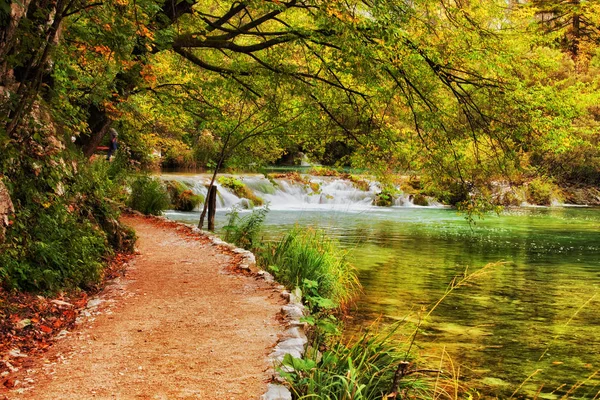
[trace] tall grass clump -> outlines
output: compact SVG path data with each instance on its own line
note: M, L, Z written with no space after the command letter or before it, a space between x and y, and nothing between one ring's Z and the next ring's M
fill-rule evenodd
M279 241L273 244L260 255L260 262L268 268L275 276L279 282L291 288L300 287L306 298L311 295L330 300L334 308L342 308L352 300L360 289L360 284L355 270L347 260L346 253L337 246L336 242L329 238L321 231L296 227L289 232Z
M252 213L244 217L240 217L238 208L234 206L231 211L227 214L228 218L228 222L224 229L224 240L235 244L240 247L250 250L258 250L260 239L260 235L264 221L269 210L268 206L253 210Z
M128 206L147 215L159 215L170 206L170 199L167 191L160 180L160 179L143 175L138 177L131 185L131 195L128 201Z
M377 400L389 398L426 398L426 394L431 392L430 384L422 379L397 379L399 369L410 364L407 354L392 338L393 329L389 334L367 333L347 344L339 340L329 346L327 350L320 352L311 347L302 360L289 355L284 358L281 375L290 385L296 399L362 400ZM400 369L406 374L411 372Z

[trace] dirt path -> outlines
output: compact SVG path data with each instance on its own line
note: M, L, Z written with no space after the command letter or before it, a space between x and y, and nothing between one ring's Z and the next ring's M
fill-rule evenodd
M98 306L101 312L88 318L80 327L59 342L20 379L31 384L19 385L6 395L10 399L258 399L265 391L271 371L266 357L282 329L276 317L282 303L279 293L263 280L230 272L234 257L223 253L205 239L193 238L164 224L140 217L126 217L123 221L137 230L139 254L124 277L128 282L123 286L115 285L102 297L106 300Z

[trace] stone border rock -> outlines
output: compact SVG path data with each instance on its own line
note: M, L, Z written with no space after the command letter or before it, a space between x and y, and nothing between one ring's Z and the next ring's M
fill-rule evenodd
M261 277L267 282L273 284L275 288L288 303L281 308L281 312L287 324L287 328L279 338L273 350L267 358L273 367L273 382L268 384L266 393L261 396L261 400L292 400L292 395L289 389L283 385L283 380L275 370L282 365L284 357L289 354L297 358L303 357L308 340L304 330L305 324L299 320L308 313L302 303L301 293L287 291L283 285L277 283L275 279L269 272L257 269L255 256L252 252L238 247L233 244L226 242L217 236L204 231L193 225L172 220L162 216L148 216L133 210L126 210L132 214L153 218L185 227L190 228L192 232L206 237L216 246L221 246L241 256L242 260L239 265L240 268Z

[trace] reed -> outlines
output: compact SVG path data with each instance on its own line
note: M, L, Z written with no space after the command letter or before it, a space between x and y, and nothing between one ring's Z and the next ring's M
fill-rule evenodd
M259 262L274 274L278 281L290 288L300 287L304 294L313 292L322 298L332 300L334 308L343 308L351 302L361 288L355 269L347 260L346 253L339 248L333 240L327 237L323 232L316 230L296 227L286 234L282 239L266 248L259 256Z

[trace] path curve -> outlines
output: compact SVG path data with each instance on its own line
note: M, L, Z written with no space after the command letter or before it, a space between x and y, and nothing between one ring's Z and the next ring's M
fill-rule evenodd
M137 247L139 252L124 278L128 281L124 286L113 285L103 297L105 301L98 307L104 310L86 319L79 328L60 341L39 361L39 365L20 378L31 383L7 394L10 399L258 399L265 391L273 370L266 357L275 344L282 329L277 317L283 301L278 291L263 280L231 272L235 257L201 237L192 235L184 228L175 229L172 224L142 217L124 217L122 221L136 230L138 237Z

